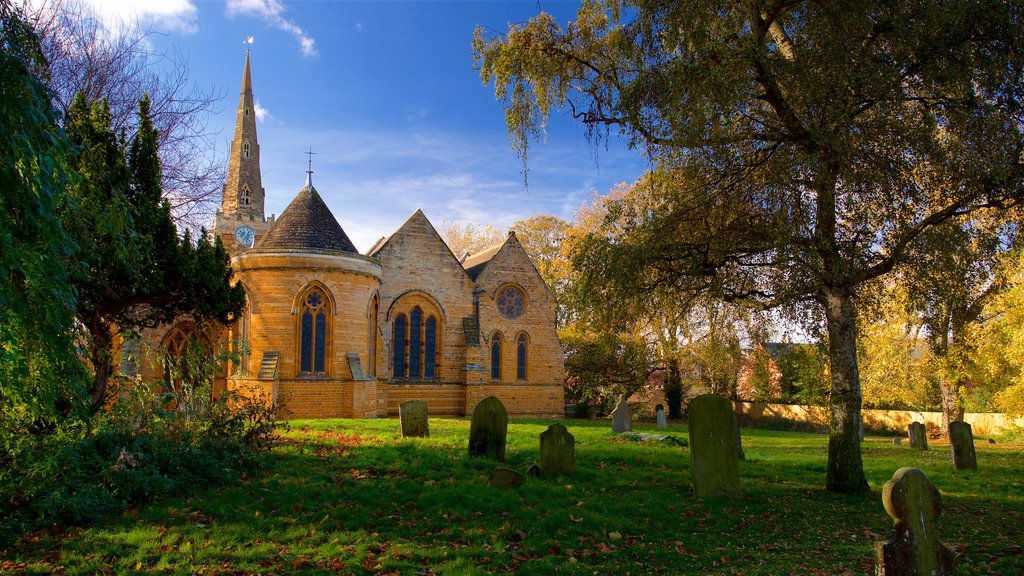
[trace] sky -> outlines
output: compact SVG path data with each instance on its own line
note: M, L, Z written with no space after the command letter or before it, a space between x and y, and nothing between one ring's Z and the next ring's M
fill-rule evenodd
M574 17L578 1L338 1L229 0L222 2L187 0L88 0L111 22L133 17L154 32L149 39L157 50L176 50L187 60L190 79L197 87L224 95L208 125L216 133L217 155L226 157L234 125L246 48L250 49L252 79L257 108L261 166L267 214L280 214L306 181L307 151L313 149L313 183L360 252L367 250L378 238L392 233L419 207L439 229L444 221L507 229L516 221L542 212L570 220L582 203L620 183L636 180L646 166L641 154L618 140L596 146L586 138L586 129L562 111L553 114L545 140L533 144L528 158L529 181L524 183L522 159L509 146L502 105L474 68L471 43L477 25L501 33L512 23L525 22L541 10L551 13L563 25Z

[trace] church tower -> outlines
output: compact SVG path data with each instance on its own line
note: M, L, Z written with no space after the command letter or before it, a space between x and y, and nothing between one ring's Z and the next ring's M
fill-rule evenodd
M258 238L269 229L274 220L273 216L268 220L264 214L265 192L261 180L255 109L250 69L249 54L247 49L234 135L230 147L228 171L222 194L222 205L215 218L213 232L221 237L224 244L233 255L252 247Z

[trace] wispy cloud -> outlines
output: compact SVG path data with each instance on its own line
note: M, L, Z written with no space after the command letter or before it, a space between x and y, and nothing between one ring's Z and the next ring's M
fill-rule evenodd
M301 27L291 20L284 17L285 7L279 0L227 0L226 13L230 16L241 15L257 17L276 28L292 35L298 42L303 55L309 57L316 56L318 52L315 45L315 40Z
M267 120L271 120L274 118L267 108L262 105L259 100L256 100L254 104L254 109L257 121L262 123Z
M103 20L104 26L112 33L117 33L136 22L144 29L152 29L164 32L178 32L186 34L195 33L198 29L198 16L197 9L192 0L163 0L157 3L150 0L82 0L84 4L93 9Z

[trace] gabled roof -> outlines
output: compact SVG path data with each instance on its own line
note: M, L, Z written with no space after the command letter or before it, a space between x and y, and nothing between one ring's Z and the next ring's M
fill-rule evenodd
M462 265L472 280L476 281L479 276L495 256L507 242L508 238L502 241L502 242L480 252L470 256L463 261Z
M304 251L320 253L343 252L359 254L357 250L311 183L307 182L270 229L256 245L255 250L273 250Z

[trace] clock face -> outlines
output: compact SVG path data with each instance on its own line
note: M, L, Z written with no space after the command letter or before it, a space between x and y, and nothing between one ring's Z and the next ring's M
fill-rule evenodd
M254 245L255 235L255 230L250 226L243 225L236 228L235 235L236 241L240 246L251 247Z

